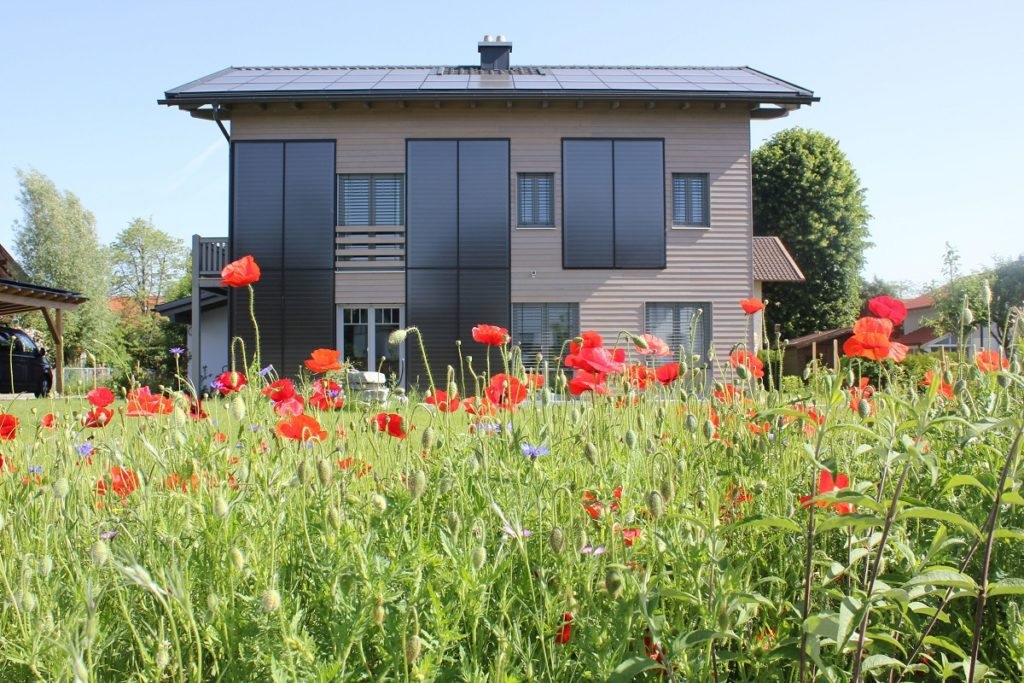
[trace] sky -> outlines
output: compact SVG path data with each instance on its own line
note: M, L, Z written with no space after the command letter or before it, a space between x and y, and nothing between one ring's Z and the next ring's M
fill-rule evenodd
M817 130L836 138L861 179L872 218L864 275L913 284L918 289L940 278L946 242L958 250L965 273L1024 255L1024 226L1019 205L1024 192L1024 140L1018 120L1024 108L1022 80L1024 3L1012 0L807 2L748 0L691 1L519 0L513 3L441 2L264 1L80 2L9 2L0 27L0 243L12 247L14 222L21 218L16 169L38 169L95 214L100 241L109 244L134 217L150 218L156 226L189 243L191 234L227 235L228 148L216 125L156 103L166 90L229 66L280 65L450 65L478 63L476 44L485 33L506 35L513 43L513 65L747 65L813 90L822 100L781 120L752 122L751 143L754 148L781 129L797 126Z

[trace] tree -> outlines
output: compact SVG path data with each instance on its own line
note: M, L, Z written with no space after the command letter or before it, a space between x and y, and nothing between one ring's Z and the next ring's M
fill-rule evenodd
M1016 260L998 263L992 273L993 281L991 285L992 297L992 319L996 326L1000 341L1006 343L1006 332L1011 321L1011 308L1024 309L1024 255Z
M764 283L764 295L772 304L772 317L789 337L846 326L855 321L861 306L859 273L863 264L868 233L866 225L870 217L865 204L864 191L853 168L835 140L819 132L796 128L778 132L752 155L752 178L754 234L780 236L807 278L804 283Z
M890 281L876 276L869 280L862 277L860 282L861 298L864 305L868 300L881 295L886 295L898 298L906 298L912 295L915 286L910 281Z
M986 302L985 287L991 279L991 274L983 272L964 275L960 269L960 256L955 247L946 242L943 260L943 271L946 281L942 284L933 286L934 308L934 316L925 321L940 334L951 334L957 337L968 335L975 327L987 325L989 321L989 308Z
M155 227L151 221L136 217L118 236L110 248L113 265L113 294L134 298L142 312L149 310L153 299L164 300L184 272L186 252L183 242Z
M94 340L105 341L110 330L112 317L107 302L110 274L106 252L99 243L93 214L85 209L73 193L59 190L51 180L35 169L28 171L17 169L20 188L18 202L23 212L22 218L14 222L14 246L29 281L34 284L76 291L90 299L76 311L64 317L64 345L66 358L73 358L86 349L99 352Z

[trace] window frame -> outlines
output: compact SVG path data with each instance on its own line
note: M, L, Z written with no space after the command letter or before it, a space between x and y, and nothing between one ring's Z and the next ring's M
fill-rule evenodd
M689 324L683 335L682 321L678 319L680 312L685 308L693 309L690 315L691 321L697 310L702 310L700 323L701 331L704 337L704 347L698 351L702 361L698 364L693 364L704 368L710 364L709 356L713 345L713 304L709 301L646 301L644 305L643 327L646 333L657 334L651 327L649 316L653 308L660 307L674 307L672 324L674 328L679 325L679 336L681 343L677 343L671 336L667 339L663 334L659 335L671 348L674 356L678 359L681 345L686 351L684 358L689 363L695 351L687 346L690 338Z
M542 307L543 324L548 328L540 331L540 335L551 335L551 344L543 342L534 346L540 347L542 354L544 347L553 349L550 355L545 354L545 360L549 362L549 367L553 369L559 358L562 345L568 340L574 338L580 334L580 302L512 302L511 345L519 346L522 351L522 343L520 337L522 331L516 323L518 317L522 316L523 307ZM566 339L556 339L550 325L549 307L566 307L569 314L569 331ZM530 357L522 356L523 365L530 369L535 363L535 351L531 351Z
M710 204L710 174L705 172L672 172L671 177L672 211L671 220L672 229L707 229L711 227ZM703 219L699 221L695 221L689 218L692 213L686 188L678 195L676 191L676 179L691 180L701 180L703 184L701 200L703 204L701 208ZM677 222L680 204L684 204L683 211L686 215L682 222Z
M516 172L516 227L524 229L552 229L557 227L555 213L555 176L554 172L536 171ZM535 183L543 178L548 181L548 204L547 208L548 222L544 223L523 220L523 183L524 179L532 179ZM539 213L539 203L535 201L532 212L536 217ZM535 198L538 194L535 186L534 191Z
M336 188L337 202L336 225L346 227L379 227L404 226L406 218L406 182L405 173L337 173L336 178ZM345 213L345 207L343 185L344 179L366 179L368 183L368 194L367 201L368 220L367 224L349 223L343 220ZM399 201L397 222L391 223L378 223L376 199L377 190L375 181L383 179L396 179L401 183L398 191Z

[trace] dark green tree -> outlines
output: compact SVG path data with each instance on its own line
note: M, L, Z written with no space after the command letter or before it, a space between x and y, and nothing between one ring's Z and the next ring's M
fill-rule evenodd
M1008 328L1012 308L1024 309L1024 255L1016 260L999 263L992 272L993 280L991 286L992 296L991 313L1000 341L1005 343L1005 332Z
M752 178L754 234L780 236L807 278L804 283L764 283L764 297L769 300L771 321L781 324L784 336L789 337L846 326L855 320L861 308L860 273L868 240L867 222L870 217L858 176L835 140L819 132L795 128L779 132L752 154Z
M109 263L105 249L99 244L93 214L84 208L77 196L70 192L59 190L47 176L33 169L27 171L19 169L17 174L20 185L18 200L23 212L22 218L14 222L14 246L29 281L34 284L71 290L89 297L89 301L76 311L64 317L65 358L71 359L87 349L99 357L112 329L112 317L108 304L107 295L111 279Z

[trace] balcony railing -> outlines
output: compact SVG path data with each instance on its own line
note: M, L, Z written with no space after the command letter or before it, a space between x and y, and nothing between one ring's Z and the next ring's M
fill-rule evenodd
M400 271L405 269L405 226L387 225L389 226L336 226L336 270L344 272L355 271Z
M193 235L192 246L193 272L205 286L212 280L219 282L221 271L228 262L228 237L202 237L198 235Z

